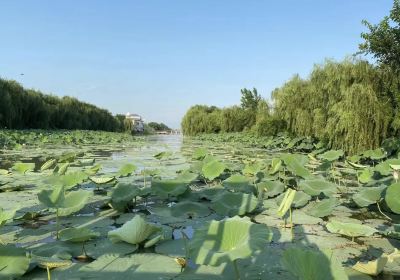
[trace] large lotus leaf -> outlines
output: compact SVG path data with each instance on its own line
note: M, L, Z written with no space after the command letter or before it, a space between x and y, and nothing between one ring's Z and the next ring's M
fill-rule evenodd
M327 196L329 197L336 193L337 193L337 188L336 184L330 182L322 179L312 179L310 180L305 180L300 182L299 185L300 190L302 190L306 193L312 196L317 196L321 194L322 193Z
M370 236L377 232L377 230L371 227L365 225L353 223L349 223L334 221L330 221L326 226L329 232L334 233L338 233L346 236L353 237L357 237Z
M383 254L382 256L372 261L366 262L358 262L354 265L352 267L353 269L366 274L369 275L376 276L381 273L384 269L385 266L388 261L388 256L387 254Z
M12 170L13 170L21 174L24 174L29 171L33 171L35 167L35 164L33 163L26 163L18 162L13 165Z
M62 186L66 188L66 189L70 189L82 183L86 180L88 179L88 175L86 173L79 171L75 172L74 172L63 175L54 175L45 180L46 183L54 186Z
M113 230L108 233L108 236L113 243L123 241L132 244L137 244L141 243L150 237L152 234L161 230L161 228L154 225L147 223L140 215L136 215L132 220L126 223L121 227L117 229Z
M151 185L152 190L153 189L154 193L162 198L167 198L171 196L178 196L182 194L187 191L188 187L188 183L180 180L174 179L153 179Z
M124 257L117 255L113 255L109 254L101 256L100 258L91 263L86 265L79 269L79 271L69 279L87 279L108 280L131 279L160 280L172 279L181 272L181 266L177 264L173 258L157 254L147 253L143 253L139 254L135 254Z
M185 202L180 202L176 204L171 207L171 214L176 217L180 217L189 218L189 219L203 217L208 216L211 212L209 208L203 204L201 203L194 202L188 201L183 201Z
M327 199L324 199L318 202L312 203L307 206L308 210L307 208L306 213L312 216L321 218L322 217L329 216L332 212L334 208L338 205L338 200L335 198L331 198Z
M242 172L244 174L252 176L256 175L259 172L264 168L265 168L265 164L261 162L254 162L246 164Z
M212 161L205 163L202 168L202 173L205 178L209 180L213 180L218 177L223 173L226 168L226 166L225 164L220 162L217 160L212 160Z
M113 208L118 210L121 211L125 209L128 203L132 201L135 197L140 195L141 193L141 189L136 186L131 184L119 183L113 189L111 195L111 203Z
M252 194L238 193L234 193L226 192L214 198L212 202L211 206L218 214L226 216L243 215L247 213L250 213L255 210L258 204L257 198Z
M189 184L198 179L199 175L197 173L193 173L189 171L185 171L178 175L176 179L180 181L185 182Z
M118 178L119 177L127 176L133 173L137 168L135 165L131 164L126 164L120 168L117 174Z
M195 263L216 266L226 262L230 262L238 259L242 259L250 257L257 251L265 247L268 242L272 239L272 233L265 224L253 224L248 217L243 218L234 217L221 221L212 221L206 224L201 228L196 230L194 236L189 245L190 256Z
M57 161L56 159L51 159L47 160L45 163L44 162L40 168L41 173L42 172L51 168L55 166L54 165L58 162Z
M255 189L253 184L251 184L249 178L239 174L234 174L222 182L223 186L229 190L231 190L237 192L253 193Z
M373 150L368 150L362 153L362 154L365 158L369 158L373 160L377 160L382 159L386 157L386 154L384 150L380 148Z
M298 248L294 247L294 248L285 249L283 254L282 263L284 267L300 280L315 280L319 279L330 280L344 280L348 279L348 278L342 266L334 259L330 256L319 251L309 250L302 248Z
M386 203L392 212L397 213L395 214L400 214L400 183L394 183L387 188L385 198Z
M196 160L200 160L204 159L205 155L206 156L208 152L205 148L197 148L193 153L192 158Z
M0 207L0 227L4 225L7 221L11 219L15 216L16 210L9 210L7 211Z
M17 277L21 276L28 270L30 261L28 257L26 257L26 253L24 249L16 247L12 245L0 245L0 279L13 279Z
M89 229L84 227L80 227L76 228L70 228L64 229L59 232L59 239L63 241L76 242L83 242L89 240L93 238L99 237L100 234Z
M184 238L179 238L181 239L168 240L158 244L155 248L155 252L160 254L177 257L182 257L186 256L186 251L188 244L188 240Z
M372 204L374 204L378 202L381 198L383 192L386 188L386 186L382 186L378 187L365 187L363 188L358 192L353 195L353 199L356 204L360 207L366 207Z
M89 191L81 190L76 191L70 192L66 194L63 201L58 205L59 207L59 215L62 216L67 216L73 213L80 211L85 205L92 193Z
M341 150L331 150L319 155L318 157L324 160L332 162L333 161L337 160L344 155L344 152Z
M222 193L226 192L226 190L224 188L220 187L211 187L213 188L208 188L202 189L202 190L198 192L200 198L202 199L213 200L214 198Z
M292 207L296 208L300 208L304 206L311 200L311 196L302 191L297 191L295 194L292 204ZM276 200L277 204L281 204L285 195L284 193L280 195L276 198Z
M285 188L285 186L282 182L278 181L264 181L257 184L257 188L259 192L263 192L264 196L264 197L271 198L269 197L274 197L284 192Z
M387 176L391 174L392 174L393 170L391 167L391 165L400 165L400 159L389 159L385 161L380 163L375 166L374 170L379 173L383 176Z
M278 173L281 168L282 164L282 160L278 158L273 158L271 162L271 166L269 171L270 172L268 173L272 175Z
M304 166L306 162L304 163L303 157L299 157L298 155L294 154L285 154L281 156L281 158L284 162L288 170L295 175L301 177L305 179L312 177L312 176L309 170L304 167Z
M60 186L56 186L54 189L50 190L42 190L39 194L38 192L38 197L39 201L47 207L52 208L58 208L64 200L65 199L64 192L64 187Z
M113 182L115 179L115 177L111 176L112 177L106 176L92 176L88 178L90 179L90 180L96 184L105 184Z

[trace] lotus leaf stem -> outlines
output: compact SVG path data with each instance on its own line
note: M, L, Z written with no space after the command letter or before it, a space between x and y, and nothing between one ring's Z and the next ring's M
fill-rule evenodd
M242 279L240 277L240 273L238 267L237 261L236 258L233 262L234 267L236 276L236 279L238 280Z
M51 279L50 269L49 266L46 266L47 274L47 276L48 280L52 280Z
M379 202L381 201L377 201L377 206L380 213L386 218L391 221L393 220L390 218L390 217L383 213L380 207L380 206Z
M58 241L59 237L59 225L60 227L59 222L59 208L57 208L56 213L56 238Z

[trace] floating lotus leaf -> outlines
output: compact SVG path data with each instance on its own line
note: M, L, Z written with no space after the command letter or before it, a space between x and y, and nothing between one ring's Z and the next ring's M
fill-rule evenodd
M115 188L113 188L111 195L111 204L113 208L118 210L120 211L124 210L129 203L137 196L141 195L141 189L136 186L131 184L119 183L118 183Z
M160 231L160 227L155 226L146 222L140 215L136 215L132 220L126 223L121 227L117 229L113 230L108 233L108 236L113 243L123 241L132 244L139 244L147 239L154 233Z
M189 184L198 179L199 175L197 173L193 173L189 171L185 171L178 175L176 179L180 181L185 182Z
M51 168L55 166L54 165L58 162L57 161L56 159L50 159L44 163L43 164L40 169L41 173L42 172Z
M250 213L255 210L258 204L258 200L253 194L237 193L226 192L214 198L212 201L211 207L219 214L225 216L243 215L247 213Z
M237 192L253 193L255 190L254 185L250 183L250 182L249 178L239 174L234 174L222 182L223 186L229 190L231 190Z
M88 178L93 182L97 184L106 184L111 182L115 180L115 177L104 177L96 176L92 176Z
M21 174L24 174L29 171L33 171L35 167L35 164L33 163L27 163L17 162L19 163L15 163L12 167L12 171L13 170Z
M273 158L271 162L271 167L269 171L269 175L270 174L272 175L278 173L281 168L282 164L282 160L278 158Z
M304 162L304 158L298 155L294 154L285 154L281 156L281 158L285 164L288 170L295 175L301 177L305 179L312 177L312 176L309 170L304 167L304 165L308 162ZM305 156L306 160L308 159Z
M313 196L317 196L321 194L322 193L327 196L329 197L337 193L337 188L336 184L330 182L322 179L312 179L308 180L300 181L299 186L300 190L302 190L309 195Z
M176 204L171 207L171 214L176 217L180 217L189 218L189 219L203 217L208 216L211 212L209 208L203 204L195 202L185 201L184 202L180 202Z
M329 216L332 212L335 207L339 204L338 200L335 198L330 198L328 199L324 199L318 202L312 203L307 206L308 208L306 212L310 215L312 216L321 218L322 217Z
M99 237L100 234L89 229L84 227L79 227L77 228L68 228L60 231L59 234L59 239L63 241L76 242L84 242L93 238Z
M370 168L365 168L365 169L358 173L358 180L362 183L364 184L369 182L371 181L374 174L374 169Z
M369 158L373 160L378 160L382 159L386 157L386 153L383 149L379 148L378 149L372 150L368 150L362 153L362 154L365 158Z
M24 249L16 247L12 245L0 245L0 279L13 279L23 275L28 270L30 261L28 257L26 257L26 253Z
M302 248L290 248L284 250L283 254L282 263L284 267L294 275L296 279L303 280L315 280L319 279L330 280L344 280L348 279L348 278L342 266L337 261L327 254L319 251L309 250Z
M155 194L162 198L167 198L171 196L178 196L186 192L188 188L188 183L181 180L175 179L153 179L151 183L151 187Z
M223 173L226 168L226 165L222 163L217 160L212 160L212 161L205 163L202 168L202 173L205 178L209 180L213 180L218 177Z
M67 170L70 165L69 163L60 163L62 164L57 164L57 168L56 166L55 171L56 171L58 175L65 175L67 171Z
M0 206L0 227L4 225L7 221L12 219L15 216L16 210L12 210L6 211L2 208Z
M4 169L0 169L0 175L7 175L11 173L7 170L5 169Z
M220 187L211 187L213 188L208 188L202 189L202 190L198 192L200 198L203 199L212 200L217 196L226 191L224 188Z
M330 221L326 226L329 232L334 233L338 233L346 236L353 237L357 237L370 236L377 232L377 230L371 227L364 225L353 223L349 223L334 221Z
M125 164L125 165L121 167L117 173L118 178L119 177L122 177L127 176L133 173L137 168L135 165L131 164Z
M90 166L94 164L95 163L95 159L93 158L84 158L86 159L82 159L78 160L79 165L82 166Z
M206 224L201 228L196 230L194 236L189 245L190 256L195 263L216 266L226 262L247 258L253 255L255 251L259 250L265 247L268 242L272 239L272 233L265 224L253 224L248 217L243 218L234 217L221 221L212 221Z
M101 164L97 164L85 170L85 173L89 176L93 176L99 172L102 168L102 165Z
M376 276L381 273L384 269L385 266L388 261L388 258L386 254L383 254L383 255L375 260L367 262L357 262L356 264L352 266L353 269L366 274L369 275Z
M383 191L386 189L386 186L381 186L379 187L365 187L363 188L358 192L353 195L353 199L356 204L360 207L366 207L372 204L376 203L381 199Z
M385 198L386 203L392 212L397 213L395 214L400 214L400 183L394 183L387 188Z
M59 216L67 216L82 209L85 205L91 193L90 191L81 190L70 192L65 195L63 187L56 187L52 190L43 190L38 194L38 198L41 203L50 208L58 209Z
M318 157L321 159L332 162L336 160L337 160L344 155L344 152L341 150L331 150L319 155Z
M66 188L64 189L70 189L82 183L89 178L87 174L83 172L78 171L76 172L70 173L63 175L56 175L52 176L48 179L45 181L49 184L57 186L62 186Z
M67 152L65 153L60 156L58 161L61 162L72 162L76 159L77 155L75 152Z
M278 215L281 217L283 217L291 207L296 193L296 190L290 189L288 189L285 193L283 197L283 199L278 209Z
M274 197L284 192L285 188L285 186L282 182L278 181L264 181L257 184L257 188L259 192L263 192L264 196L265 197L269 198L270 197Z
M261 162L253 162L245 165L244 170L243 168L242 173L248 175L253 176L255 175L262 170L266 166Z
M158 159L159 160L165 159L171 156L172 156L172 152L168 151L165 151L158 153L155 155L154 154L154 158Z
M203 158L207 155L208 151L204 148L198 148L196 149L195 149L193 153L192 158L196 160L200 160L205 159Z

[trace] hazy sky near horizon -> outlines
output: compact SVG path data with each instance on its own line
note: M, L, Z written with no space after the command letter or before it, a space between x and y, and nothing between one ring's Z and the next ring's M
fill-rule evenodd
M128 112L141 114L147 121L163 122L175 128L179 127L182 116L191 105L198 104L228 106L240 103L240 89L256 87L264 97L269 98L272 90L281 85L297 72L305 78L315 63L322 63L325 58L341 59L356 52L361 41L359 34L367 29L360 23L363 18L375 24L389 13L393 0L293 0L281 1L241 0L115 0L56 1L46 0L0 0L0 77L16 80L25 86L61 96L70 95L108 110L115 114Z

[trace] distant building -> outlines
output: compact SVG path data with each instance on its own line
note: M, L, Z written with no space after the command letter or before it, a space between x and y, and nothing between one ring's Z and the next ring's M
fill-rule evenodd
M144 122L141 116L136 114L132 114L128 112L126 115L126 119L131 121L132 123L132 130L135 132L144 132Z

